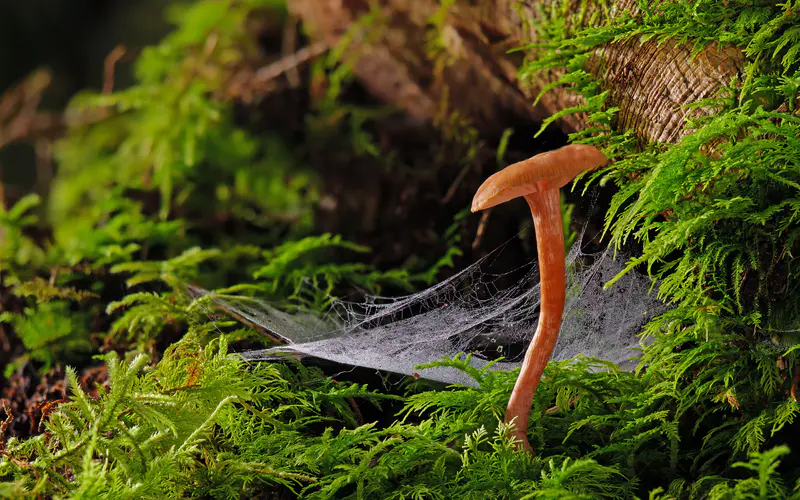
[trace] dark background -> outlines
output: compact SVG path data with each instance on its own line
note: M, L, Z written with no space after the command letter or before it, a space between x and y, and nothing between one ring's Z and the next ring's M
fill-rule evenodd
M118 88L131 84L132 66L130 62L142 47L155 43L170 29L164 21L163 11L169 1L160 0L0 0L0 95L34 71L42 67L50 70L53 78L52 84L45 93L40 109L56 112L63 109L75 93L83 89L98 89L102 86L104 58L115 46L123 42L130 55L117 66L114 79ZM17 142L0 150L0 174L5 184L7 197L12 200L31 190L36 181L33 146Z

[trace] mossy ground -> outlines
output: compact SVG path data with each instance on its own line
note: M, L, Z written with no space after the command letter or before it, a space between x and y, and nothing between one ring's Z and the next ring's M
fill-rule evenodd
M441 361L471 373L479 388L451 387L357 372L334 379L332 368L312 362L246 364L234 351L271 344L267 336L184 291L188 283L225 293L262 296L288 311L325 309L332 296L409 291L441 279L471 259L476 222L465 217L471 187L469 178L442 204L466 158L497 168L497 157L524 155L531 133L517 128L512 143L479 136L467 125L420 130L360 93L338 51L301 74L301 87L276 87L257 103L227 92L233 79L261 50L248 27L282 25L286 8L274 0L198 1L171 13L178 25L165 40L137 57L137 85L111 93L78 95L68 110L69 128L53 149L59 170L45 198L32 195L7 203L0 213L0 323L6 343L0 492L9 497L220 498L800 498L797 412L791 389L799 363L796 334L800 300L794 275L800 207L800 119L797 115L800 4L703 0L671 2L634 24L626 17L565 33L555 16L544 22L550 45L524 72L561 64L571 69L564 81L586 96L596 127L568 139L596 144L617 161L586 181L605 183L612 192L605 222L610 243L639 245L639 257L630 262L662 279L661 296L677 306L650 324L645 333L653 337L637 373L624 373L594 360L550 364L535 399L529 432L537 456L515 452L500 421L516 374L474 371L460 358ZM747 77L715 102L720 113L695 123L693 132L676 145L642 145L627 131L616 130L600 84L582 73L586 55L596 45L631 36L671 37L703 45L721 40L747 49ZM397 210L349 225L348 207L330 211L329 187L355 172L373 172L360 193L379 187L398 196ZM413 199L418 211L439 204L436 217L422 217L399 197L399 182L440 195ZM497 218L483 249L516 234L519 225ZM509 259L531 258L526 241L517 241ZM713 140L720 154L710 158L699 150ZM556 146L555 134L532 148Z

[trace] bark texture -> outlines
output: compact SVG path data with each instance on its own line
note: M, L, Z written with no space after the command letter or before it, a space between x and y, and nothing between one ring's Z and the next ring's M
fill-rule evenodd
M542 88L560 76L558 70L540 74L532 81L521 82L517 76L517 70L525 57L536 57L534 51L507 53L508 49L535 42L542 14L554 0L485 0L481 1L459 0L448 10L443 24L433 26L430 19L442 9L438 0L381 0L377 3L366 0L292 0L289 7L303 22L307 32L316 40L334 44L366 13L372 12L379 20L366 27L373 34L359 38L349 53L358 55L354 71L363 84L380 99L402 107L413 117L433 119L442 114L442 103L447 103L447 111L457 110L483 131L501 129L506 118L513 117L539 121L556 112L579 103L577 96L561 88L549 92L533 107L533 100ZM621 130L632 129L645 141L674 142L683 134L684 104L709 97L743 70L744 56L738 48L710 46L690 61L691 47L670 42L659 45L653 41L630 41L597 47L589 64L590 70L611 92L610 105L620 107L617 126ZM566 132L573 132L585 126L586 117L578 114L563 118L558 125ZM607 12L637 11L635 0L611 0ZM430 33L438 33L442 57L430 58ZM579 9L579 0L573 0L571 8ZM584 19L592 19L591 7Z

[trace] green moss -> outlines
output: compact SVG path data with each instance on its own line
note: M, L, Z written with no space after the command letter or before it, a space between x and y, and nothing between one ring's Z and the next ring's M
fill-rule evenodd
M640 1L641 13L605 17L594 27L578 13L550 12L539 32L543 37L536 59L520 70L523 77L550 68L567 67L566 75L546 90L562 85L583 96L586 104L554 114L543 126L566 114L580 111L589 113L589 128L570 137L573 141L595 144L617 161L587 178L588 182L613 183L618 187L606 216L606 234L616 248L635 240L642 249L625 271L642 266L659 282L659 296L677 307L648 325L646 334L657 338L644 352L650 396L674 400L669 411L658 419L696 423L675 436L681 442L672 458L673 466L692 455L691 474L712 474L714 459L720 464L783 441L781 430L793 424L798 405L787 396L788 382L799 363L795 352L798 318L799 300L794 275L800 193L800 119L793 113L798 95L792 83L799 77L800 59L796 6L743 2L677 1L651 7ZM690 132L676 144L643 144L633 139L632 131L615 129L614 116L618 109L607 104L609 95L604 82L588 73L586 62L597 46L630 40L663 42L669 40L692 45L694 53L711 44L728 44L742 47L747 57L743 81L702 102L686 103L686 107L710 106L716 114L685 123ZM702 439L702 446L686 455L686 439ZM724 499L733 491L722 487L712 490Z
M182 13L175 33L139 58L137 86L108 95L86 95L75 100L70 117L112 111L101 122L73 124L58 149L60 171L43 221L30 214L39 200L31 196L0 212L0 296L4 331L19 338L22 351L15 367L31 359L39 370L68 361L85 368L87 353L110 349L99 361L108 369L109 384L85 388L76 371L68 369L70 400L50 406L35 437L6 439L0 460L0 494L11 497L166 498L184 497L435 498L800 498L796 444L798 405L788 395L800 351L794 336L800 302L794 279L800 175L800 123L794 113L798 92L797 5L703 0L665 3L638 16L607 17L584 1L569 17L564 4L555 6L538 28L544 39L539 58L520 69L523 75L563 65L569 70L559 83L583 95L592 126L570 139L600 145L617 162L583 180L618 185L606 222L607 235L614 246L637 241L643 251L631 261L661 280L660 295L677 306L648 325L645 334L656 339L646 347L638 374L591 359L551 363L537 392L529 431L538 456L515 452L501 418L516 374L474 370L462 356L437 363L468 372L479 386L438 388L417 380L375 387L329 379L322 371L295 362L248 364L230 350L228 342L269 343L262 335L213 308L208 297L191 297L183 291L192 282L230 296L261 295L286 310L321 311L344 282L377 293L382 287L407 288L435 280L439 268L453 264L463 211L443 234L451 249L429 270L384 270L328 256L333 249L355 257L369 250L335 235L309 235L316 180L299 151L271 132L255 134L233 119L232 104L213 95L224 73L252 49L243 28L246 17L271 7L272 2L199 0ZM689 105L714 105L718 114L686 124L692 131L676 145L640 144L631 131L617 130L604 84L586 71L587 54L598 45L631 37L679 40L696 48L721 42L746 49L747 76L713 100ZM387 111L343 104L342 93L351 76L345 41L318 70L328 77L327 97L318 102L308 133L365 158L382 156L365 124ZM453 148L476 148L478 133L445 103L439 126ZM441 28L451 3L445 2L430 25ZM382 21L377 8L357 28ZM218 40L212 51L205 44L211 34ZM714 143L714 157L700 152ZM502 159L507 134L496 153Z

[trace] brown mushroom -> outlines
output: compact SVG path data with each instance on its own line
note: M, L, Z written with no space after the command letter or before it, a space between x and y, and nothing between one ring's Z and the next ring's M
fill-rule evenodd
M560 205L560 188L572 180L578 174L605 164L607 160L604 154L596 148L588 145L569 145L556 150L539 154L527 160L513 164L489 177L476 192L472 204L472 212L486 209L518 197L524 197L531 210L536 235L540 281L540 313L536 332L526 352L519 376L512 391L505 415L505 422L515 424L512 433L522 448L534 453L527 439L527 428L533 396L556 343L564 310L566 290L565 247Z

